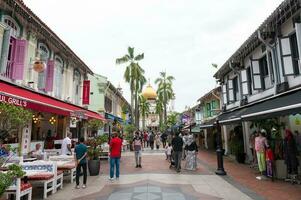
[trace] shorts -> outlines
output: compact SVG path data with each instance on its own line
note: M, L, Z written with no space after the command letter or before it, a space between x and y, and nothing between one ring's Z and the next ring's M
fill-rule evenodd
M137 157L141 157L142 155L141 150L137 151L135 151L135 156Z

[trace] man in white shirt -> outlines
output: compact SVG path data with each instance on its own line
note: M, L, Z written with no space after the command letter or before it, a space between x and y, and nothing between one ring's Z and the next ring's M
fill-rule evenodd
M71 146L71 139L70 139L72 136L73 135L69 132L67 135L67 137L63 139L61 149L61 154L64 155L72 155Z

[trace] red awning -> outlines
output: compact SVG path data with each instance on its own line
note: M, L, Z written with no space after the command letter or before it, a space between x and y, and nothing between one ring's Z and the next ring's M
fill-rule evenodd
M104 116L92 111L83 108L54 98L47 95L41 94L34 91L0 81L0 102L8 103L12 104L26 108L42 112L47 112L67 116L73 115L80 110L86 118L93 118L102 120L106 122Z

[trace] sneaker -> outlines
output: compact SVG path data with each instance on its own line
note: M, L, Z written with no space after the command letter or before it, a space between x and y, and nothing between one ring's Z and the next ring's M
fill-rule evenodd
M109 180L112 181L115 179L110 177Z
M119 177L116 177L116 181L119 181Z
M137 167L142 168L142 166L140 165Z
M84 190L86 187L85 183L82 187Z
M80 189L80 186L78 185L77 184L75 188L77 189Z
M140 165L136 165L136 168L140 167L138 166Z

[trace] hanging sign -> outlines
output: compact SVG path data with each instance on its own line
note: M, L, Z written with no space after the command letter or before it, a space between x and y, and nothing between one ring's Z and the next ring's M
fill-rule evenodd
M83 102L81 102L85 105L88 105L89 104L90 96L90 80L84 80L83 85Z

